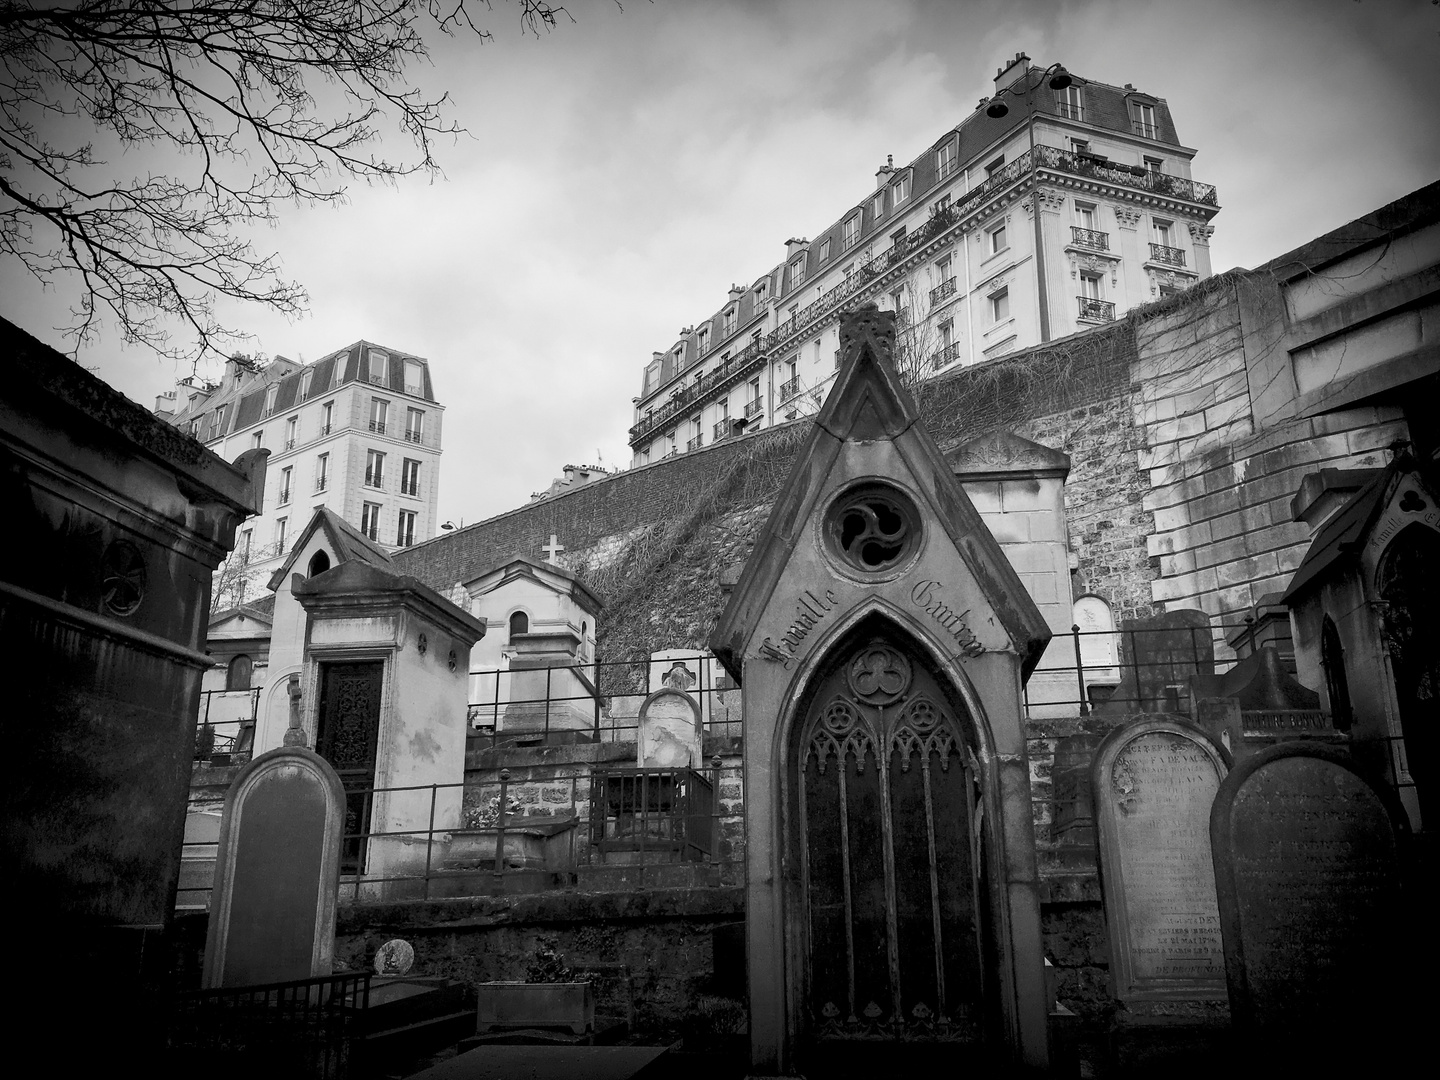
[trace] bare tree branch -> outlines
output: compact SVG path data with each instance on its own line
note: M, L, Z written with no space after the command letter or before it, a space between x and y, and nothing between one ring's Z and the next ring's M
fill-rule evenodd
M405 82L406 68L427 56L425 31L490 38L461 0L79 0L71 3L0 0L0 257L15 259L43 285L73 287L79 296L66 332L77 349L111 321L128 342L146 344L164 355L198 359L245 335L218 323L214 306L221 299L257 303L289 316L305 309L306 290L281 276L276 255L258 253L245 236L254 225L273 223L279 203L331 204L343 201L349 180L392 182L416 172L436 174L435 141L464 130L445 115L448 95L431 98ZM543 0L515 0L522 34L548 32L567 11ZM165 154L164 172L124 179L104 156L139 150ZM389 123L404 133L410 153L397 161L380 156L379 144ZM185 339L173 344L168 327L177 320Z

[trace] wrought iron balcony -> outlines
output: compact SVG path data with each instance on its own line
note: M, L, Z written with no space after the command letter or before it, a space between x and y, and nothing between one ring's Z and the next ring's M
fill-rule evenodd
M320 430L319 437L327 437L331 432L332 428L330 424L325 424Z
M373 420L369 422L369 431L379 434L385 434L386 430L386 423L383 421L375 421Z
M746 403L745 408L745 415L748 420L758 415L762 412L763 406L761 399L757 398Z
M696 450L703 445L703 434L698 434L687 441L686 450L687 452Z
M957 289L955 277L951 277L929 292L931 307L936 306L956 293Z
M779 389L780 400L785 401L799 393L800 383L798 377L789 380L782 384Z
M1150 247L1152 261L1182 268L1186 265L1185 254L1182 249L1167 246L1151 242Z
M1141 166L1126 166L1098 160L1088 155L1079 155L1051 147L1040 146L1010 164L1026 163L1031 153L1035 154L1037 167L1095 179L1121 186L1138 189L1212 207L1219 207L1215 186L1175 176L1151 171ZM991 181L1011 166L1007 165L991 177ZM967 200L974 196L973 192L966 196Z
M938 369L948 365L959 358L959 342L952 342L941 349L932 356L932 367Z
M381 488L383 483L383 475L379 472L372 472L367 470L365 477L365 486L375 488Z
M1132 121L1132 129L1134 134L1151 139L1158 139L1157 126L1139 121Z
M291 493L289 488L284 488L279 494L278 504L283 505L288 504L291 500Z
M666 458L672 457L678 455L678 447L672 446L664 456Z
M729 429L732 421L727 417L713 424L712 441L717 442L725 438L729 433Z
M1097 250L1109 251L1108 233L1090 229L1072 226L1072 244L1087 247Z
M286 440L285 445L285 450L289 451L294 449L296 444L296 439L291 438Z
M317 479L315 485L315 490L317 494L325 491L327 487L327 482L326 478L322 477Z
M1114 320L1114 303L1090 297L1081 296L1077 297L1079 308L1078 317L1083 320L1099 322L1108 322Z
M1084 107L1081 105L1062 101L1057 103L1057 112L1059 116L1079 121L1084 121Z
M422 439L422 433L417 430L407 430L405 434L406 440L417 444L421 443Z
M724 361L715 369L690 386L679 388L665 405L644 417L630 429L630 444L635 446L642 442L658 428L666 424L678 414L686 411L693 412L697 404L703 404L704 400L719 395L745 377L764 366L765 354L762 342L757 340L751 342L744 350Z

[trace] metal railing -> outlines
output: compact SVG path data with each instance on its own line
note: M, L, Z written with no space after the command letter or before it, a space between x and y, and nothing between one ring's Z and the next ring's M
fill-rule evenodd
M667 403L642 419L631 428L629 433L632 446L641 441L679 414L688 411L693 413L696 405L720 394L765 365L765 353L761 342L755 340L738 354L725 360L715 369L690 386L679 388Z
M729 433L731 421L728 416L713 424L712 441L719 441L725 438Z
M1106 322L1113 321L1115 308L1114 303L1090 297L1078 296L1078 318L1100 322Z
M797 376L781 384L779 391L779 397L782 402L798 394L800 389L800 383Z
M220 1061L227 1071L244 1069L248 1076L297 1076L342 1080L356 1071L356 1049L364 1035L372 973L366 971L275 983L181 992L175 997L167 1027L167 1063L176 1075L205 1075Z
M1151 124L1138 121L1132 121L1132 129L1134 134L1150 139L1154 139L1158 138L1157 129L1156 125Z
M375 421L373 420L369 422L369 431L379 434L385 434L386 430L386 423L382 421Z
M699 448L703 445L703 434L698 434L687 441L686 448L687 452L693 451Z
M1057 101L1056 106L1058 115L1065 118L1080 121L1084 121L1084 107L1081 105L1063 101Z
M405 440L418 444L422 442L422 434L420 431L410 430L405 431Z
M1036 167L1096 179L1123 187L1134 188L1214 207L1219 206L1215 186L1150 170L1142 166L1119 165L1055 148L1041 146L1016 159L1016 163L1023 161L1032 153L1036 155Z
M748 420L761 413L763 409L763 403L761 399L757 398L749 401L745 404L745 415Z
M197 761L208 761L214 764L238 764L249 760L262 688L257 687L243 690L202 690L193 758Z
M1150 245L1151 261L1178 267L1184 267L1186 263L1185 253L1182 249L1151 242Z
M1103 251L1109 251L1108 233L1091 229L1075 226L1071 226L1073 244Z
M932 367L938 369L950 364L959 357L959 341L946 345L932 356Z
M324 492L327 487L327 479L322 477L317 479L315 485L315 492L317 493Z
M932 308L949 297L955 295L957 289L956 278L950 277L938 286L930 290L929 298Z

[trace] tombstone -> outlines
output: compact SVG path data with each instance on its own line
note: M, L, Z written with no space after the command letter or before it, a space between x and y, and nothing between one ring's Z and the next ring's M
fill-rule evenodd
M317 754L301 746L288 746L260 755L241 770L227 794L222 820L202 982L208 988L252 985L329 975L332 966L342 833L346 804L344 788L333 767Z
M691 696L680 689L666 685L648 696L640 707L637 737L637 764L643 767L670 768L699 767L703 762L703 732L699 707Z
M1228 768L1223 754L1201 730L1177 721L1140 719L1114 729L1097 750L1093 766L1093 791L1100 849L1100 868L1111 951L1111 970L1116 998L1124 1002L1222 1000L1226 997L1224 959L1211 856L1209 821L1212 801Z
M703 730L712 733L712 710L717 706L716 691L734 684L708 651L690 648L657 650L651 653L648 677L648 691L652 692L667 686L685 691L698 702Z
M1191 679L1192 718L1237 758L1282 741L1303 738L1343 743L1343 735L1334 729L1331 717L1320 708L1319 694L1300 684L1289 671L1275 645L1262 645L1222 675L1197 675Z
M1073 625L1079 628L1080 635L1079 642L1080 659L1083 667L1087 701L1095 705L1112 693L1120 678L1119 665L1119 649L1111 607L1102 597L1087 594L1077 599L1072 606Z
M1225 943L1227 984L1236 1031L1282 1052L1308 1044L1283 1038L1309 1035L1322 1054L1344 1051L1347 1032L1364 1039L1367 1050L1380 1050L1378 1038L1402 1008L1408 980L1400 978L1400 964L1424 964L1423 955L1414 951L1418 938L1406 945L1401 887L1401 850L1408 826L1395 796L1358 774L1348 753L1332 747L1292 742L1269 747L1238 763L1221 785L1210 818L1216 884Z
M1215 658L1209 615L1197 609L1182 609L1144 619L1124 620L1119 634L1121 650L1121 681L1111 698L1096 710L1099 714L1112 715L1164 712L1179 712L1187 696L1190 677L1197 674L1213 674Z

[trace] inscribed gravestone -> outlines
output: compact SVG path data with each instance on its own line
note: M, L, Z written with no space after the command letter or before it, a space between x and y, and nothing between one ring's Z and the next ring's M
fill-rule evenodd
M1109 700L1095 711L1106 714L1178 712L1188 693L1189 679L1196 674L1213 675L1215 658L1209 615L1197 609L1182 609L1143 619L1123 621L1119 634L1121 647L1121 682Z
M1093 767L1093 789L1100 844L1101 871L1116 993L1121 1000L1222 1000L1226 996L1224 957L1209 838L1210 809L1228 767L1220 750L1200 731L1180 722L1140 719L1114 730L1097 751Z
M1390 1013L1400 944L1396 930L1403 922L1399 852L1405 821L1395 801L1356 772L1345 752L1322 746L1287 743L1265 749L1238 764L1217 793L1210 821L1217 889L1225 941L1227 980L1235 1026L1249 1033L1359 1031Z
M330 974L332 964L345 796L339 777L325 759L302 746L288 746L260 755L242 770L227 793L221 827L203 978L206 987L243 986Z
M700 765L703 753L700 710L689 694L672 687L665 687L649 695L640 707L637 752L637 763L642 766L665 768L680 768Z

